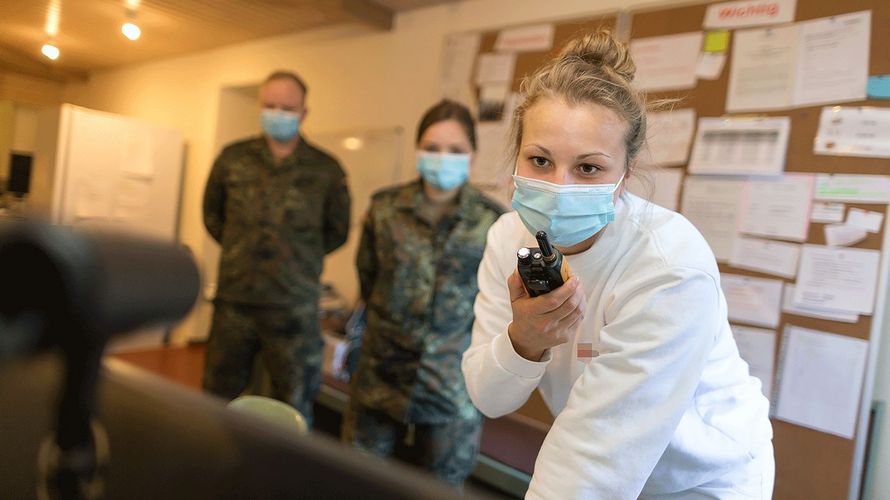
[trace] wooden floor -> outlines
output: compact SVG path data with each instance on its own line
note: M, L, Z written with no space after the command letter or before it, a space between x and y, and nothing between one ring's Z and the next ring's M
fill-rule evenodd
M204 365L204 359L206 347L203 343L189 346L162 348L133 352L115 353L111 356L129 363L183 385L197 390L201 389L202 374Z

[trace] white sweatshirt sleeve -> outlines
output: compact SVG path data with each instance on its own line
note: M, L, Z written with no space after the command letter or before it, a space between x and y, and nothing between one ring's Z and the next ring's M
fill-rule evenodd
M720 330L720 317L725 311L716 280L706 272L685 268L651 269L619 284L607 299L613 301L605 311L606 326L600 332L601 355L591 360L573 386L566 405L555 421L537 458L534 475L526 499L574 499L581 498L636 499L673 436L682 416L691 404L708 355Z
M496 223L489 231L485 250L478 272L479 291L474 304L475 319L470 348L463 354L462 367L469 395L476 406L484 415L494 418L513 412L523 405L540 381L551 356L548 351L540 362L532 362L516 354L506 330L512 319L512 310L506 280L515 267L515 262L499 262L497 247L502 242L497 230L504 225Z

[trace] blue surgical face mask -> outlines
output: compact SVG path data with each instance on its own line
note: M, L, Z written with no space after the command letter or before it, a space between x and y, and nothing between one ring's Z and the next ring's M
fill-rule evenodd
M515 189L512 200L512 207L516 209L520 218L528 230L533 234L542 230L546 232L554 244L564 247L570 247L588 239L598 232L615 218L614 207L614 194L623 179L624 175L614 184L580 184L562 185L514 175Z
M435 153L424 151L417 151L417 169L424 181L442 190L450 190L458 187L465 183L469 177L470 155L466 154Z
M273 109L264 109L261 114L261 120L263 131L273 139L279 142L287 142L297 135L300 123L300 115L297 113Z

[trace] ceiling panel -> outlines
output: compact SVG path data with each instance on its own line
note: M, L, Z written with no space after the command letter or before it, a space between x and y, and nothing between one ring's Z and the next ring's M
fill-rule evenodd
M390 28L395 12L456 0L0 0L0 71L17 72L61 80L82 78L87 71L166 57L265 37L357 21L382 29ZM40 47L51 38L47 33L47 19L52 17L51 13L58 13L58 32L54 40L61 52L60 58L53 63L40 55ZM127 7L135 3L135 22L142 30L142 37L136 41L127 40L120 32L120 26L129 19Z

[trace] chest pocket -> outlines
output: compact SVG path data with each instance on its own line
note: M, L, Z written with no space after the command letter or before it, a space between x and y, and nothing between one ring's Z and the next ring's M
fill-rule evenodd
M225 179L226 199L226 220L231 221L239 221L246 224L255 224L261 217L261 207L258 203L260 188L260 181L258 177L247 172L236 170Z
M457 241L448 245L445 252L442 256L442 261L440 265L440 269L443 274L443 278L459 284L468 284L472 283L475 286L478 269L479 264L482 258L484 250L484 244L473 241Z
M312 173L300 173L295 175L291 175L281 179L270 179L270 189L276 189L276 184L281 190L280 199L270 208L282 222L293 228L321 228L324 211L324 204L327 187L325 180L320 174Z
M441 278L452 282L460 286L471 286L475 291L478 267L483 255L486 241L487 227L480 221L469 221L465 219L459 222L449 236L441 258L440 268Z

